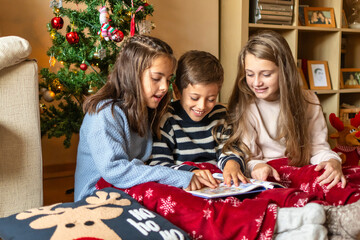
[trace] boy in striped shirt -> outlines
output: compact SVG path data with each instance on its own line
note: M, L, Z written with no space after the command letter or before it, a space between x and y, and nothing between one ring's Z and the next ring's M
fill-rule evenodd
M213 164L223 171L224 181L227 185L231 185L232 180L236 186L240 181L245 183L249 181L243 174L245 171L245 165L242 157L232 152L226 153L222 153L222 145L221 141L216 141L215 138L226 138L225 134L220 134L221 128L225 120L226 112L226 108L222 105L217 103L217 98L223 82L224 76L223 68L217 58L208 52L192 50L185 53L179 60L176 72L176 78L175 82L176 86L179 91L180 99L171 103L169 110L163 117L160 123L161 136L154 137L152 157L151 156L149 165L161 165L180 170L191 171L217 185L217 181L213 177L210 170L206 169L200 169L193 164L186 164L186 162L190 162L198 164L207 163ZM219 126L215 134L214 126Z

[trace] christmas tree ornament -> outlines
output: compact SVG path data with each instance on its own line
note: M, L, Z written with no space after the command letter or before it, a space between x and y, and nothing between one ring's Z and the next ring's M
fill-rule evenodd
M42 103L40 104L39 105L41 115L42 114L47 110L46 105Z
M119 30L112 27L109 22L109 15L105 6L104 6L99 9L100 16L99 17L101 28L98 34L102 36L105 40L106 41L113 40L111 41L119 42L123 40L124 36L124 34Z
M94 60L95 59L99 59L100 57L97 46L96 49L93 55Z
M80 65L80 69L84 71L88 68L88 65L84 62L83 61Z
M79 42L79 37L77 32L72 31L72 32L67 33L66 36L66 40L67 40L69 44L75 44Z
M150 34L150 33L152 29L152 22L148 20L144 20L139 22L138 21L136 28L139 34L146 34L146 35Z
M56 38L56 34L53 30L50 35L52 39L55 39Z
M100 59L103 60L106 56L106 50L104 48L100 48L98 52L99 54Z
M94 91L92 86L90 82L89 86L88 93L93 93Z
M135 13L131 15L130 30L130 36L134 36L135 32L135 14L139 11L143 10L143 6L140 6L135 12ZM133 1L131 1L132 7L134 7Z
M54 17L53 19L52 17L51 24L53 28L58 30L62 28L64 23L63 19L60 17Z
M44 92L42 96L44 100L48 102L52 102L53 101L55 97L55 93L53 91L49 90L48 90Z
M50 8L62 8L62 0L58 0L60 1L58 3L57 0L50 0Z
M56 58L54 57L53 53L52 53L49 60L49 63L51 67L54 67L56 62Z

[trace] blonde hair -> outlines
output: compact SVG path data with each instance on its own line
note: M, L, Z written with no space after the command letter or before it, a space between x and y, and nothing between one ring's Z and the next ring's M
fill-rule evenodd
M155 110L148 111L146 102L142 95L141 76L146 69L150 68L154 60L159 57L164 56L172 60L174 69L176 66L176 61L171 48L168 44L157 38L144 35L135 35L127 40L123 45L106 84L95 94L86 99L83 108L84 112L95 113L100 111L110 103L113 109L115 104L118 104L127 116L130 128L141 136L145 136L150 122L153 134L160 134L159 126L159 122L163 114L167 111L167 107L171 97L169 93L165 95ZM99 108L96 108L100 102L107 99L111 100Z
M225 144L224 151L230 150L235 151L234 146L238 147L242 151L251 157L249 149L241 140L244 135L247 128L247 112L250 104L254 102L256 97L247 84L245 72L245 55L251 54L258 58L274 62L279 69L279 83L280 109L279 118L277 123L278 133L277 139L285 138L286 142L286 156L290 161L290 165L297 166L302 166L310 163L310 151L308 127L308 121L306 117L307 102L305 98L300 84L300 80L296 65L289 46L285 39L278 33L269 30L260 32L252 36L240 52L238 60L238 71L234 87L228 105L228 112L226 124L233 129L229 139Z

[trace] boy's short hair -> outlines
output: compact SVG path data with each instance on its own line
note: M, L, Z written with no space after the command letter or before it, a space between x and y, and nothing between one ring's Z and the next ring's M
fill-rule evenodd
M224 72L221 64L215 56L208 52L195 50L192 50L187 52L181 56L178 62L178 66L176 72L176 78L175 82L176 86L180 92L184 89L190 84L208 84L217 83L220 89L224 80Z

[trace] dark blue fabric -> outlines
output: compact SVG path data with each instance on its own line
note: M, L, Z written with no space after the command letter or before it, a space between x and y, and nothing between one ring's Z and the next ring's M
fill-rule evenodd
M21 214L28 212L36 212L36 215L23 220L15 219L20 214L15 214L4 218L0 218L0 237L4 240L49 240L53 235L56 229L56 234L65 240L71 240L75 238L72 232L77 234L76 238L86 237L100 239L110 239L108 238L99 238L99 234L95 236L91 233L101 234L113 231L113 233L122 239L136 240L143 239L190 239L186 233L159 215L148 210L123 191L111 188L107 188L95 192L92 196L96 196L95 200L99 199L100 193L108 199L113 199L117 203L109 202L104 205L99 201L100 205L94 204L92 208L84 199L77 202L73 202L60 204L53 207L44 207L25 211ZM121 214L114 218L109 218L109 214L115 214L117 211ZM34 229L29 225L35 223L41 229ZM68 214L75 209L80 210L75 214ZM53 214L45 214L40 212L52 211ZM52 222L56 222L55 226L49 227ZM123 201L127 202L126 205L118 204ZM43 220L43 225L39 226L39 221ZM63 219L66 214L70 215ZM108 219L99 219L103 217Z

